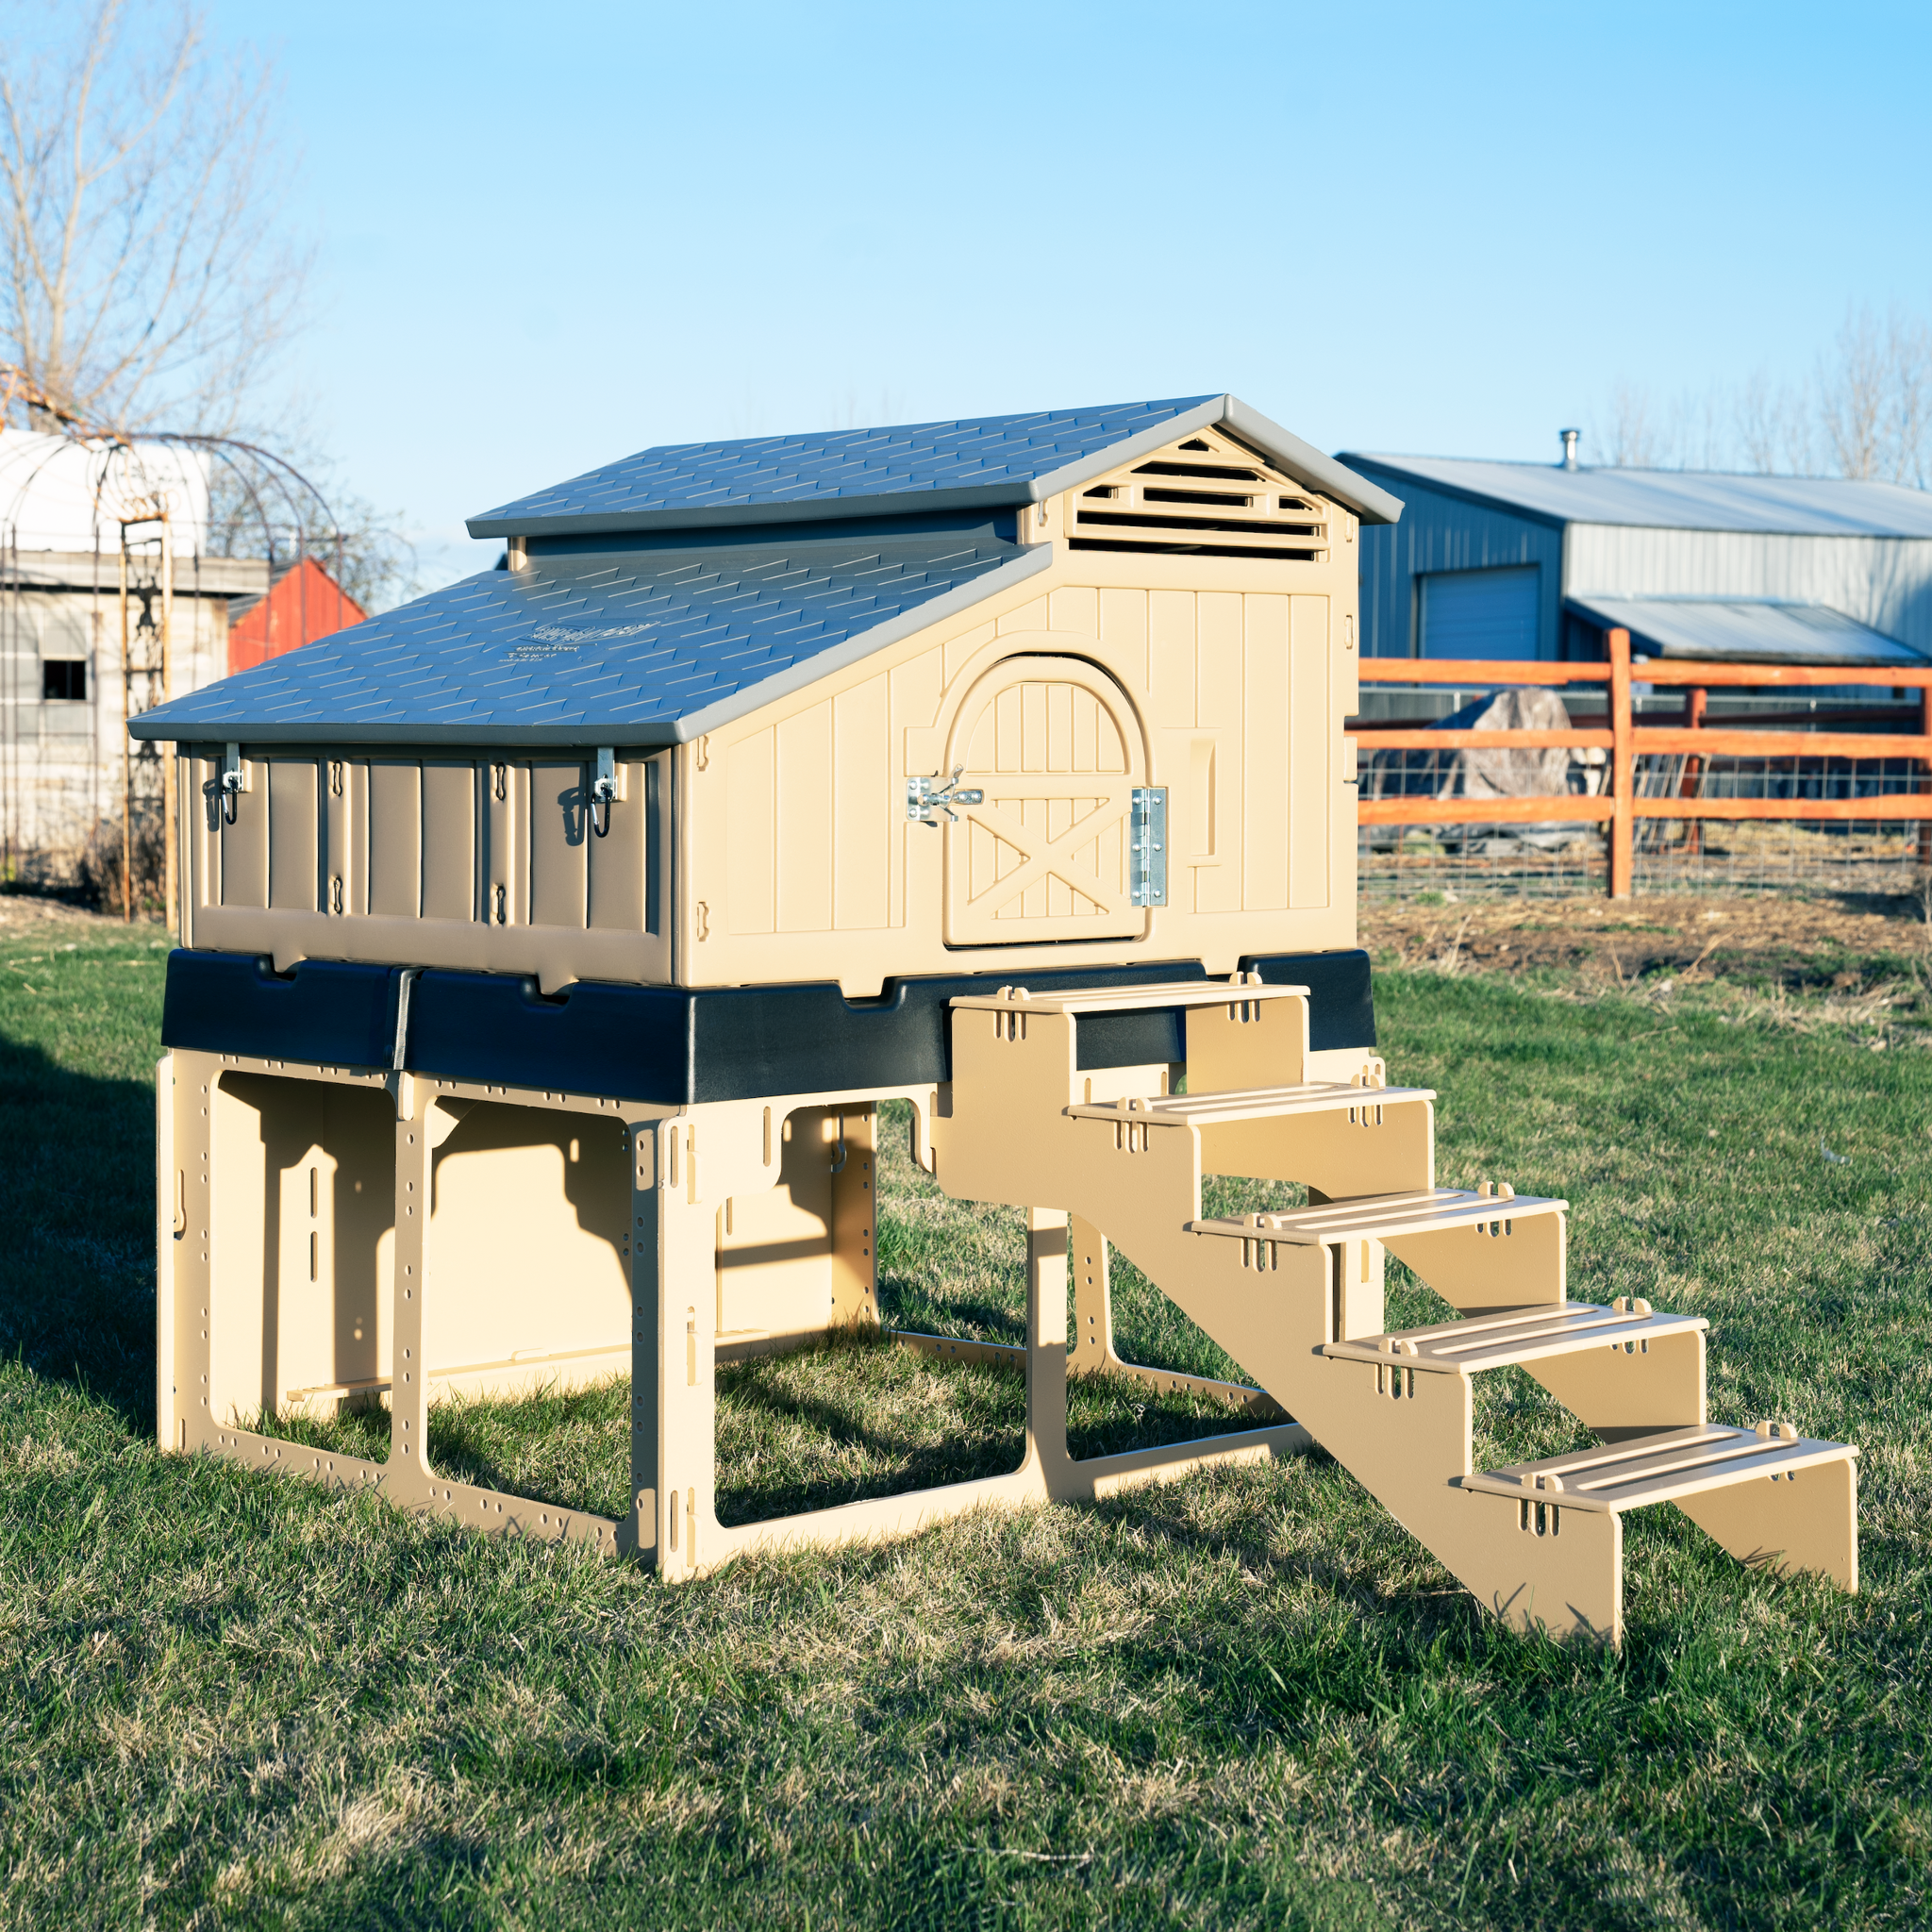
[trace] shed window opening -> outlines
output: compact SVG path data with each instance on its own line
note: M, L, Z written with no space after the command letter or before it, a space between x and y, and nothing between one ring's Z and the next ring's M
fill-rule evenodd
M1253 508L1253 499L1249 495L1231 492L1149 487L1142 491L1142 500L1151 503L1167 503L1188 505L1224 506L1243 508Z
M1133 474L1137 475L1180 477L1212 480L1260 482L1264 480L1260 473L1252 469L1208 463L1182 463L1171 461L1153 461L1136 466Z
M1166 514L1081 510L1078 520L1082 525L1142 527L1159 529L1221 531L1249 533L1257 528L1252 520L1208 516L1181 516ZM1315 525L1302 524L1271 526L1286 534L1309 535L1319 534Z
M1171 555L1260 558L1301 562L1326 560L1329 507L1291 493L1293 483L1259 465L1234 460L1218 445L1200 439L1122 470L1084 490L1075 500L1069 539L1072 548ZM1187 460L1193 450L1208 460Z
M1070 539L1070 549L1152 555L1191 555L1208 557L1274 558L1278 560L1323 561L1327 556L1325 549L1254 544L1240 545L1105 539L1094 537Z
M42 696L43 701L65 702L85 702L88 696L86 661L81 659L47 659L42 661Z

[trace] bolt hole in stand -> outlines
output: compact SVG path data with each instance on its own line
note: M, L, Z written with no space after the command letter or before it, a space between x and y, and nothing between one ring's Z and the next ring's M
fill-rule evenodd
M158 1108L158 1438L502 1532L583 1543L686 1581L750 1551L879 1540L981 1507L1082 1502L1196 1470L1328 1449L1493 1612L1515 1625L1620 1640L1623 1513L1671 1501L1744 1561L1857 1581L1855 1451L1779 1423L1746 1431L1708 1422L1701 1319L1568 1299L1563 1200L1438 1180L1431 1090L1391 1084L1355 927L1357 536L1402 505L1230 395L1206 395L892 430L858 479L837 436L659 449L473 518L521 560L142 714L132 727L178 759L181 948L170 959ZM1474 1378L1518 1367L1575 1417L1593 1446L1532 1464L1479 1470L1471 1450ZM1450 1321L1390 1327L1391 1257L1453 1311ZM857 1420L840 1379L898 1386L918 1427ZM941 1209L963 1217L973 1255L945 1253Z

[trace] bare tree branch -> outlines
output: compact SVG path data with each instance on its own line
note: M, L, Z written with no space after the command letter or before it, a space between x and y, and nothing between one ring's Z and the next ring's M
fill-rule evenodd
M1647 388L1620 377L1611 390L1604 421L1591 421L1590 445L1602 452L1602 460L1614 467L1650 468L1662 467L1667 455L1657 406Z
M222 434L246 422L268 365L299 319L308 258L286 245L279 225L284 174L273 142L274 74L268 62L245 51L221 56L208 46L199 18L187 8L164 16L155 0L102 0L88 16L50 15L57 37L35 43L17 0L0 44L0 358L17 363L46 395L67 408L131 433L159 425Z
M1835 360L1820 359L1817 381L1821 420L1832 459L1839 475L1861 480L1883 474L1888 357L1884 334L1868 308L1848 312L1835 341Z

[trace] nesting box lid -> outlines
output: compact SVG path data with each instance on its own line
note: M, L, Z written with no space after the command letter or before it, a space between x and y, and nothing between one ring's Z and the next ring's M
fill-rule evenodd
M1025 549L990 526L854 532L835 540L803 536L725 544L687 538L675 545L534 558L526 570L487 572L140 715L129 728L140 739L247 739L250 742L648 747L680 741L987 595L990 585L1033 575L1050 561L1049 548Z

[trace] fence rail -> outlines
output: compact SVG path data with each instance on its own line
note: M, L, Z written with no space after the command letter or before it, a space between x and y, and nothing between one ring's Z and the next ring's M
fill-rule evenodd
M1606 684L1609 718L1601 728L1432 730L1357 720L1351 734L1365 750L1545 749L1600 750L1609 753L1607 791L1594 796L1409 797L1358 800L1357 824L1604 824L1609 827L1608 891L1615 899L1631 896L1635 829L1638 819L1703 821L1919 822L1918 863L1932 864L1932 789L1847 798L1639 796L1635 766L1640 756L1677 756L1698 763L1708 758L1916 759L1923 786L1932 784L1932 666L1896 669L1644 661L1641 682L1685 688L1687 724L1650 727L1634 722L1629 633L1609 630L1607 663L1560 664L1473 660L1363 659L1357 669L1362 683L1439 684L1461 687ZM1919 733L1710 729L1701 725L1705 692L1711 688L1852 686L1919 691Z

